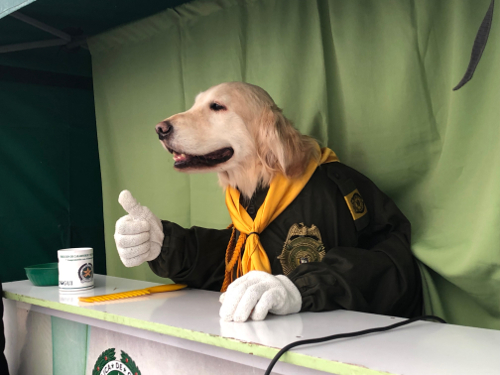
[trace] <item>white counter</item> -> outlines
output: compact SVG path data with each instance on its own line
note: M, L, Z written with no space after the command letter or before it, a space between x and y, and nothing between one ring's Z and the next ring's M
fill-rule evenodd
M384 316L346 311L339 311L320 313L302 313L281 317L272 315L262 322L228 323L219 321L219 293L189 289L103 303L88 304L80 303L75 296L59 294L58 287L35 287L28 280L3 284L5 298L27 304L34 311L186 349L265 370L270 359L285 345L297 340L313 338L392 324L403 319ZM375 374L438 375L500 375L500 331L474 328L427 322L417 322L391 331L325 343L296 347L282 357L283 362L274 367L277 373L292 374L315 374L311 369L340 375L349 374L370 375ZM96 275L95 280L96 288L84 295L96 295L126 291L157 285L153 283Z

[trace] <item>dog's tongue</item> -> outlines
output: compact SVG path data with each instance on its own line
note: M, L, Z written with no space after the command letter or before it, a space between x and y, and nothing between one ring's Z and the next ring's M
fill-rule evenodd
M176 152L173 152L173 158L175 162L181 162L186 160L187 158L185 154L180 154Z

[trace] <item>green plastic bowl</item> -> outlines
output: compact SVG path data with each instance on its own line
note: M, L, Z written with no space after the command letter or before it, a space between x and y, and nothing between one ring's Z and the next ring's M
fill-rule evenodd
M26 274L29 280L36 286L58 286L58 262L54 263L48 263L30 266L25 268Z

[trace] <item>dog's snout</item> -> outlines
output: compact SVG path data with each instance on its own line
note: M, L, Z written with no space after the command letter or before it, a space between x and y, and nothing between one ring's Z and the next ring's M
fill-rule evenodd
M171 134L173 130L173 126L170 121L162 121L156 125L156 131L160 139L164 139L169 135Z

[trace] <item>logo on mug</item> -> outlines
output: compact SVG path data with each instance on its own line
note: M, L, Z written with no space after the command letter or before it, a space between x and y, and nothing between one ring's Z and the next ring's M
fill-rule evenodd
M79 268L78 273L80 280L83 283L92 281L93 274L92 265L91 263L85 263Z

